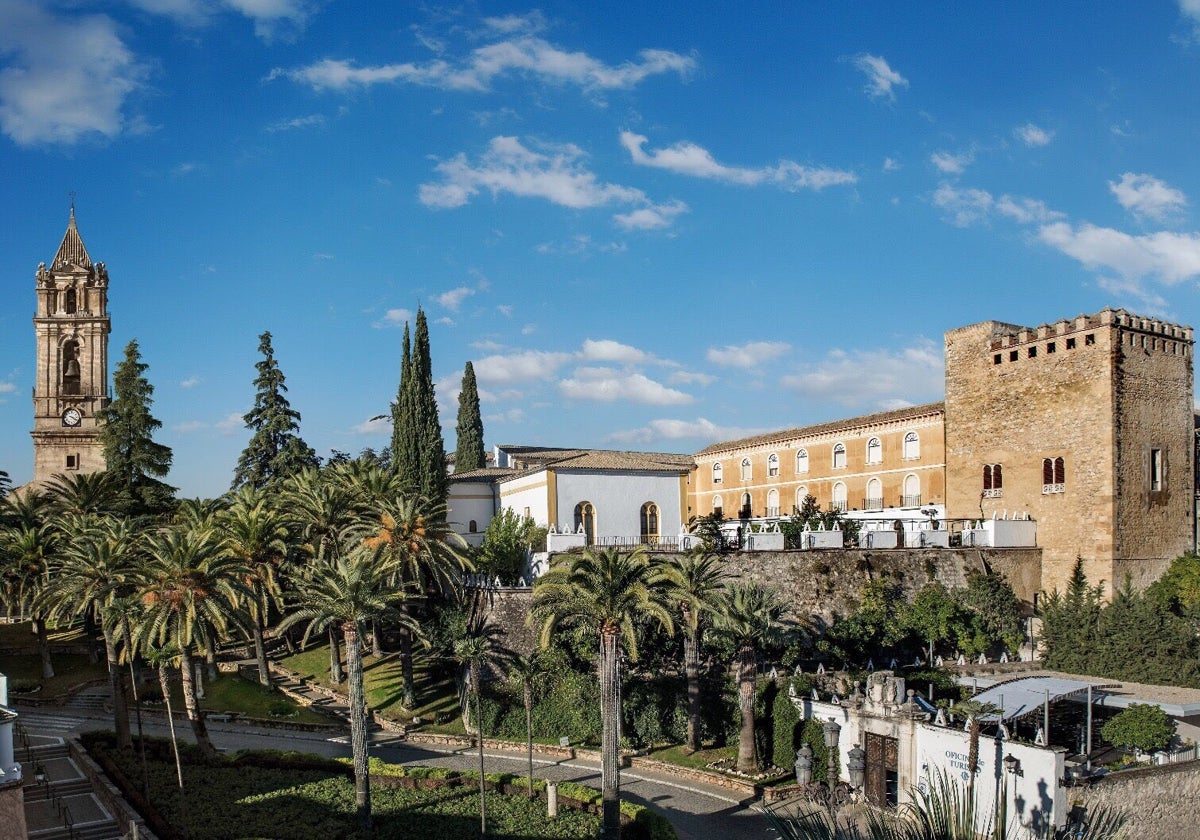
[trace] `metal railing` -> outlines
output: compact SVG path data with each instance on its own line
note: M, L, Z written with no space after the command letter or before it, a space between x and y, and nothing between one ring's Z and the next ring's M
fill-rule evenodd
M916 494L914 495L902 495L900 498L900 507L919 507L922 503L920 494Z
M677 534L672 536L650 535L642 535L638 536L603 536L596 539L595 544L605 547L638 547L643 546L665 550L677 550L680 545L680 538Z
M881 497L877 498L863 498L863 510L881 510L884 506L884 499Z
M1044 495L1057 494L1065 492L1065 483L1051 483L1049 484L1043 484L1042 493Z

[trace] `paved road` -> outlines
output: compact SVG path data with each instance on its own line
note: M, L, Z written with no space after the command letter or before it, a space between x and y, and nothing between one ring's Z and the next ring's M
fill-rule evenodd
M622 771L622 798L648 805L666 816L673 823L681 840L773 840L776 836L762 815L737 801L736 794L724 789L641 771ZM350 755L346 736L332 737L326 734L282 731L209 723L209 732L220 749L265 748L297 749L329 756ZM470 769L477 767L477 752L470 749L408 744L385 733L374 733L370 753L390 762ZM22 725L31 732L62 735L97 728L111 728L111 717L76 709L50 709L18 708ZM542 778L577 781L599 787L599 766L584 760L559 760L535 755L535 774ZM487 751L485 761L488 771L523 772L527 760L524 754ZM168 730L164 719L145 719L145 730L149 735L165 736ZM176 722L177 733L189 738L190 727Z

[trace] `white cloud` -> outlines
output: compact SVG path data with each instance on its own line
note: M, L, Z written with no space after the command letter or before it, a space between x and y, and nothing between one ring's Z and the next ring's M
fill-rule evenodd
M319 261L328 261L336 259L335 255L329 253L321 252L317 252L312 255L312 259Z
M192 375L180 381L179 386L184 389L188 389L192 388L201 382L201 379L197 376Z
M618 226L625 230L655 230L669 227L677 216L688 211L688 207L684 202L676 200L660 204L654 204L625 213L614 214L613 219Z
M526 420L526 413L522 409L514 407L502 412L487 415L483 418L486 424L506 424L508 425L522 423Z
M501 304L496 307L497 311L506 318L511 318L513 311L513 305Z
M523 335L530 335L534 334L537 330L536 325L532 324L526 324L521 328L520 333Z
M288 39L303 29L312 10L310 3L305 0L223 0L226 6L253 20L255 35L268 42L278 39Z
M355 434L364 435L378 435L391 434L392 422L391 416L378 416L364 421L354 426L351 431Z
M1147 219L1162 222L1179 213L1187 204L1187 199L1183 192L1170 186L1163 181L1150 175L1127 172L1122 174L1120 182L1109 182L1109 188L1121 206L1140 219Z
M178 423L172 425L172 430L182 434L188 434L204 430L210 428L210 424L202 421L186 421Z
M622 443L649 443L656 440L670 440L693 439L709 442L742 438L761 432L763 430L720 426L704 418L698 418L694 421L673 419L658 419L650 421L647 425L639 428L615 432L608 436L610 440Z
M959 188L943 183L933 194L933 204L946 212L948 220L956 226L965 227L985 220L994 212L1007 217L1021 224L1046 223L1064 218L1064 214L1051 209L1039 200L1005 195L995 198L987 191L971 188Z
M654 361L653 356L637 348L607 339L599 340L585 339L581 348L581 357L590 361L608 362L628 364L639 364Z
M547 25L543 13L538 9L523 15L512 14L498 17L488 17L483 19L483 23L489 30L506 35L521 33L535 33L545 30Z
M1075 259L1089 269L1114 271L1123 278L1154 278L1169 285L1200 277L1200 233L1187 234L1164 232L1135 236L1114 229L1100 227L1086 223L1074 226L1066 222L1056 222L1040 228L1038 239Z
M405 83L458 91L486 91L497 78L511 74L529 75L547 83L575 85L586 91L632 88L649 76L665 73L687 76L697 65L693 58L667 50L649 49L640 51L638 60L609 65L583 52L568 52L540 38L526 35L480 46L461 60L436 59L426 62L405 62L361 67L349 60L328 58L305 67L289 69L274 68L268 79L284 77L319 91L329 90L340 91L383 83Z
M960 174L974 161L974 153L970 151L955 154L944 151L932 153L930 160L937 169L944 173L951 174Z
M387 310L382 318L374 322L372 326L377 329L391 327L402 327L415 316L410 310L403 308L396 308Z
M12 393L16 391L16 384L9 381L0 381L0 394L7 393Z
M885 172L890 172L897 171L901 168L901 164L895 159L890 157L886 157L881 168Z
M435 297L436 302L443 307L452 311L457 311L464 300L475 293L474 289L467 287L457 287L441 294Z
M0 0L0 54L5 60L0 72L0 129L20 146L40 143L71 144L96 136L110 139L145 126L139 118L125 115L127 99L144 85L148 71L119 37L115 21L104 15L57 15L24 0Z
M698 372L682 371L674 371L668 378L668 382L673 384L690 385L698 385L704 387L711 385L718 379L714 376Z
M854 58L854 66L868 77L868 81L865 91L873 98L884 98L890 100L895 100L895 88L907 88L909 84L908 80L892 69L884 58L867 54L862 54Z
M853 173L834 169L806 167L789 160L782 160L774 166L755 168L731 167L717 162L708 150L694 143L683 141L668 147L646 152L643 148L649 138L627 131L621 131L620 143L630 154L634 164L663 169L680 174L746 186L769 184L791 190L804 189L820 190L832 185L856 183L857 179Z
M612 241L600 243L594 242L589 234L575 234L561 244L546 242L540 243L535 246L535 251L540 254L557 254L580 255L596 251L606 253L623 253L628 249L625 243Z
M1200 0L1179 0L1179 5L1181 13L1190 20L1193 25L1195 35L1200 39Z
M434 323L441 325L454 327L456 323L453 319L449 317L444 316L436 319Z
M782 342L749 342L742 345L728 345L720 348L712 347L707 350L706 357L710 362L725 367L751 369L782 356L791 349L789 344Z
M880 410L887 404L895 405L897 400L919 402L937 398L944 390L944 365L942 348L931 341L923 340L913 346L896 351L878 350L831 351L824 360L781 378L781 384L809 399L836 402L849 406Z
M528 198L541 198L557 205L574 209L586 209L612 204L631 205L636 211L616 217L616 221L624 227L650 228L667 226L672 218L688 208L681 202L653 204L640 189L602 182L583 164L584 152L573 144L552 145L540 143L537 149L526 146L517 137L497 136L490 141L487 151L474 164L462 153L437 164L436 169L443 180L420 185L419 196L422 203L432 208L455 208L465 205L482 190L487 190L495 197L505 193Z
M133 6L149 13L169 17L180 25L196 27L206 25L215 9L211 5L198 0L128 0Z
M1047 145L1053 140L1054 132L1046 130L1031 123L1027 123L1014 129L1014 134L1018 140L1028 147L1038 147Z
M1132 298L1138 301L1137 308L1140 313L1151 315L1165 315L1168 308L1167 301L1160 295L1145 288L1144 284L1140 280L1133 278L1119 278L1097 277L1096 282L1100 288L1115 296Z
M559 384L560 393L569 398L606 402L628 402L651 405L681 405L693 402L695 398L685 393L668 387L639 373L618 372L610 368L596 367L582 367L575 370L573 377L562 380Z
M325 115L320 114L312 114L304 116L284 119L272 123L267 126L266 130L273 133L281 131L320 126L324 125L326 121Z
M561 367L569 362L573 356L569 353L542 351L517 351L510 353L487 356L473 364L478 382L491 386L551 379Z
M214 425L214 427L226 435L231 435L245 429L245 423L244 414L239 412L233 412L228 414Z

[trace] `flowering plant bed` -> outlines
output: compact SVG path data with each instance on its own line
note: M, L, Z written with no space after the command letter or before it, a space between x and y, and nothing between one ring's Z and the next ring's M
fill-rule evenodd
M789 777L791 774L786 769L772 765L751 774L740 772L736 769L737 759L732 757L724 757L706 765L705 769L757 783L770 784Z

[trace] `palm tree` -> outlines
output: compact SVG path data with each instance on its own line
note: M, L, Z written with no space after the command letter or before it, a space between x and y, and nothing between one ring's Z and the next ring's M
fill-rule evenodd
M271 607L281 607L281 589L277 575L287 555L287 529L277 509L269 503L263 491L246 483L234 493L232 503L219 518L227 548L247 569L245 584L250 593L245 605L249 616L260 684L268 687L271 683L264 642L264 632Z
M486 837L486 815L484 753L484 736L481 706L481 681L483 670L511 659L511 653L500 646L497 640L498 632L494 626L489 626L476 619L468 630L468 634L454 643L452 657L465 672L466 678L464 688L468 699L473 695L475 703L475 713L479 768L480 836Z
M739 700L741 718L737 770L743 773L754 773L757 769L754 732L754 696L757 671L757 655L760 649L774 639L780 628L780 623L788 607L775 591L757 583L737 582L728 587L726 602L719 616L718 628L737 645Z
M529 656L517 655L508 663L508 674L521 687L526 718L528 773L528 796L533 799L533 738L532 715L535 693L549 676L542 659L536 651Z
M634 629L634 618L653 618L669 633L673 633L673 623L665 598L666 581L660 569L651 563L643 547L626 554L614 549L586 549L580 554L557 555L549 570L535 582L530 619L540 625L541 644L545 648L559 627L582 626L594 629L599 636L599 663L602 734L602 836L607 840L619 839L619 754L621 711L621 683L619 658L622 646L631 659L636 660L638 654Z
M351 742L355 779L355 798L360 825L364 831L370 831L371 817L367 755L365 701L361 655L360 628L364 622L385 616L399 620L415 633L420 630L408 614L394 609L406 593L391 584L392 571L379 552L360 547L340 556L320 559L311 564L305 575L297 577L289 599L294 609L280 624L281 631L301 622L306 622L304 641L314 632L322 632L335 627L342 632L346 652L349 692Z
M120 671L117 634L123 615L109 608L132 591L140 536L127 520L109 515L97 518L79 517L75 528L38 599L45 609L49 619L72 619L89 614L99 626L104 642L116 733L120 746L132 745L124 679Z
M216 524L218 515L222 513L226 507L225 500L218 498L194 498L180 501L171 519L174 524L186 528L198 528L211 527Z
M365 546L385 552L397 576L397 584L419 595L447 595L456 591L463 572L472 570L473 566L464 554L466 543L446 522L446 506L418 496L398 495L375 502L354 528ZM412 638L408 632L401 629L401 657L403 692L402 706L412 709L416 704Z
M0 528L0 599L9 615L29 614L33 621L41 659L43 679L52 679L55 675L50 653L47 620L44 610L36 606L39 593L48 581L49 563L61 543L61 533L54 527L42 520L40 514L31 509L17 511L14 515L15 524ZM26 515L32 515L32 521L22 521Z
M179 649L170 644L160 647L149 644L145 644L142 650L149 664L157 670L161 691L163 697L177 772L177 781L180 794L181 810L185 839L188 832L188 809L181 762L170 699L170 688L169 669L178 657ZM144 739L142 746L144 762Z
M106 471L89 473L57 474L50 479L45 488L46 500L56 512L82 515L112 513L120 497L120 489L115 475Z
M146 561L136 574L137 587L144 609L135 630L135 636L142 645L172 645L177 648L185 708L199 746L204 754L212 755L216 752L208 735L204 719L197 706L192 665L197 650L214 648L218 638L232 624L241 624L237 604L250 594L244 583L247 571L241 560L231 555L211 528L187 529L173 527L150 535L145 539Z
M703 635L706 625L713 615L719 614L725 590L724 585L729 576L718 557L711 554L681 556L664 568L669 582L670 599L678 605L682 618L681 625L684 631L684 664L688 702L687 748L690 753L700 749L700 654Z
M965 700L952 705L949 710L952 714L961 715L967 718L967 728L969 735L968 770L969 773L967 791L968 800L974 801L974 795L975 777L978 771L979 745L982 727L981 717L1000 714L1001 709L993 704L975 700Z

